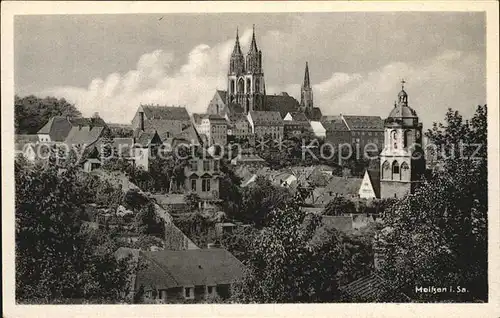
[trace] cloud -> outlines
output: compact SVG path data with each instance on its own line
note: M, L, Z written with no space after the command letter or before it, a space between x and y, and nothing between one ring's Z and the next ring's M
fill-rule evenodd
M321 108L324 114L378 115L383 117L387 116L400 89L399 82L403 77L407 82L406 87L410 103L427 127L434 121L441 121L448 107L457 109L469 117L477 104L486 103L485 59L479 53L454 50L443 50L434 56L424 59L405 61L394 61L364 72L334 72L327 78L314 83L315 73L312 74L315 104ZM234 44L234 38L212 46L205 44L196 45L186 57L177 57L167 50L157 50L141 55L134 69L122 74L112 73L103 79L95 77L86 88L70 87L56 87L43 91L41 95L53 95L74 102L85 116L97 112L107 121L129 123L141 102L165 105L185 105L190 112L204 112L216 89L226 89L226 73L230 54ZM258 43L263 47L274 48L263 52L267 94L273 94L285 91L296 98L300 97L300 82L303 77L303 60L283 58L295 47L299 50L306 50L292 33L272 30L260 35ZM251 37L251 28L242 33L240 40L243 50L247 50ZM297 76L280 76L281 71L293 69ZM178 60L183 58L184 62L179 64ZM325 69L331 66L322 64Z
M109 74L105 79L95 77L86 88L63 86L51 88L38 93L37 95L51 95L69 100L77 106L85 117L98 111L101 117L110 122L127 123L132 119L139 105L148 103L164 105L185 105L190 112L204 112L216 88L225 90L226 84L225 69L229 62L229 57L234 44L234 40L229 40L212 47L205 44L198 45L189 52L186 62L174 71L171 66L175 58L173 53L162 50L156 50L142 55L139 59L135 69L129 71L123 75L116 73ZM246 47L250 42L251 30L247 29L241 36L241 44Z

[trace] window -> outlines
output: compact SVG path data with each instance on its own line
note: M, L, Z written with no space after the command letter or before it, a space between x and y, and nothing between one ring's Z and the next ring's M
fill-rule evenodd
M203 163L203 170L206 171L210 170L210 162L208 160L204 160Z
M202 191L205 192L209 192L210 190L210 179L203 179L202 182Z
M219 169L219 161L215 160L217 161L214 161L214 171L218 171Z
M194 160L190 162L190 170L192 171L196 171L198 167L197 162L198 161Z
M197 184L197 180L196 179L192 179L191 182L191 190L195 192L197 187L196 188Z
M394 174L398 174L400 173L400 169L399 165L397 161L395 161L393 163L392 170L393 176Z
M209 295L213 295L215 292L215 286L207 286L207 294Z
M372 136L372 132L368 132L368 136Z
M194 297L194 288L192 287L185 287L184 290L184 297L187 299L193 299Z

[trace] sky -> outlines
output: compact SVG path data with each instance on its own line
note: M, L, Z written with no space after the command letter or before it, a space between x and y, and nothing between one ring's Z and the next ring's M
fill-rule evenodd
M470 117L478 104L486 104L486 25L484 12L333 12L329 13L252 13L83 15L42 15L16 16L14 24L14 63L15 91L17 95L55 96L73 102L86 117L96 112L107 122L129 123L140 104L183 105L191 112L204 112L216 89L226 89L229 56L234 45L237 26L244 55L248 51L253 23L255 27L257 44L262 53L267 94L286 92L298 99L306 61L308 61L315 103L325 115L376 115L385 118L391 110L404 78L409 103L428 129L433 122L442 121L447 108L459 110L465 117Z

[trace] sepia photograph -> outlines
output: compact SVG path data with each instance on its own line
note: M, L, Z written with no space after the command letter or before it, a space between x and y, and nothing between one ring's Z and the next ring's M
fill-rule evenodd
M155 313L168 313L173 304L193 309L190 304L231 305L260 304L441 304L460 303L485 305L492 301L492 271L497 271L487 247L498 250L498 234L492 239L491 229L498 233L498 117L498 104L488 105L498 94L487 89L490 78L487 9L445 11L435 10L333 11L286 10L285 4L257 12L240 10L196 12L192 2L189 10L169 10L166 2L160 10L150 4L146 11L92 13L88 12L12 14L11 73L4 73L4 56L2 60L2 92L7 85L3 76L10 76L12 85L2 99L3 120L2 143L9 138L12 149L2 146L2 162L9 161L10 181L3 172L3 197L11 196L11 208L2 207L2 220L8 220L10 249L13 306L27 308L38 305L111 305L131 306L142 317L141 309L155 308Z

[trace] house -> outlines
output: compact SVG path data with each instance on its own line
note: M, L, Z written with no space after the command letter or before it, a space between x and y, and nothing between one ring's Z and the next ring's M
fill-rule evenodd
M146 132L156 131L162 140L164 140L180 133L184 129L191 124L191 119L185 107L142 105L140 105L132 121L132 130L148 131Z
M225 223L216 223L215 226L215 233L218 238L222 238L225 235L232 233L232 232L237 226L236 224L228 222L223 222Z
M142 291L143 301L149 303L175 303L190 300L194 302L200 302L215 296L225 299L230 297L231 285L243 277L245 268L242 263L226 250L218 248L212 248L192 250L172 251L173 250L142 251L125 248L120 248L115 254L118 259L131 255L136 262L140 261L146 266L138 269L131 279L132 291L137 292Z
M229 114L226 114L225 117L228 122L227 134L237 139L243 138L247 138L251 133L251 128L246 115L241 113L233 113Z
M79 118L64 116L55 116L50 118L48 122L36 133L38 137L40 142L65 142L70 134L73 128L77 127L81 129L86 128L83 130L90 130L95 127L107 128L106 123L102 119L98 117L88 118ZM71 138L79 138L77 135Z
M71 147L78 146L85 147L83 148L89 147L95 144L103 134L105 127L99 126L92 126L88 125L86 126L82 126L78 125L71 128L70 132L64 141L65 144Z
M366 169L359 190L359 197L367 199L380 198L380 174L379 170L372 170Z
M344 177L332 176L328 184L321 193L318 193L316 198L314 198L314 206L325 206L333 199L337 196L341 196L352 199L359 198L359 190L361 186L362 182L362 178Z
M250 153L242 153L237 156L231 160L231 164L237 166L243 166L243 165L252 167L256 168L260 168L266 166L266 161L262 158L256 154Z
M251 128L252 134L259 138L269 137L273 139L279 139L283 138L284 134L284 127L282 118L279 112L275 111L250 111L247 116Z
M332 145L351 144L351 134L348 128L345 123L340 116L323 116L321 121L326 131L326 141Z
M284 128L284 135L287 137L296 136L301 134L310 130L310 126L309 121L304 113L300 112L290 112L283 118Z
M321 138L325 138L326 136L326 130L323 126L320 121L310 121L310 126L313 133L316 137Z
M150 160L156 156L159 149L162 144L162 140L156 131L154 132L150 132L140 131L135 139L134 145L135 155L134 153L135 163L136 167L142 167L145 171L149 171Z
M278 186L285 187L291 187L291 186L296 184L297 182L297 178L293 173L287 172L277 172L275 173L270 173L268 177L272 183Z
M34 162L37 157L37 149L38 149L37 145L39 141L39 137L36 135L24 135L16 134L14 139L15 145L15 151L16 155L21 155L30 162Z
M219 115L215 114L193 114L193 123L198 133L207 136L208 146L213 145L227 145L227 122L225 118Z
M202 200L213 201L219 201L219 188L220 166L220 159L215 159L202 149L200 155L196 155L189 159L188 164L184 169L185 179L184 190L196 193Z
M214 96L210 102L207 108L207 114L214 114L222 116L226 116L230 114L235 114L240 113L241 115L244 111L242 107L239 104L231 102L227 103L227 90L216 90Z
M89 158L85 160L83 164L83 170L86 172L90 172L97 169L101 167L101 161L97 159L93 158Z
M166 149L174 150L177 147L181 145L188 146L205 146L208 142L207 138L202 138L207 136L201 136L196 129L193 124L191 124L185 128L179 133L170 138L164 139L164 145L167 145Z
M354 116L344 115L340 114L342 119L349 130L351 135L351 144L358 146L363 153L366 145L371 144L378 149L377 153L381 151L384 145L384 122L380 116ZM369 150L371 149L367 148L365 149Z

